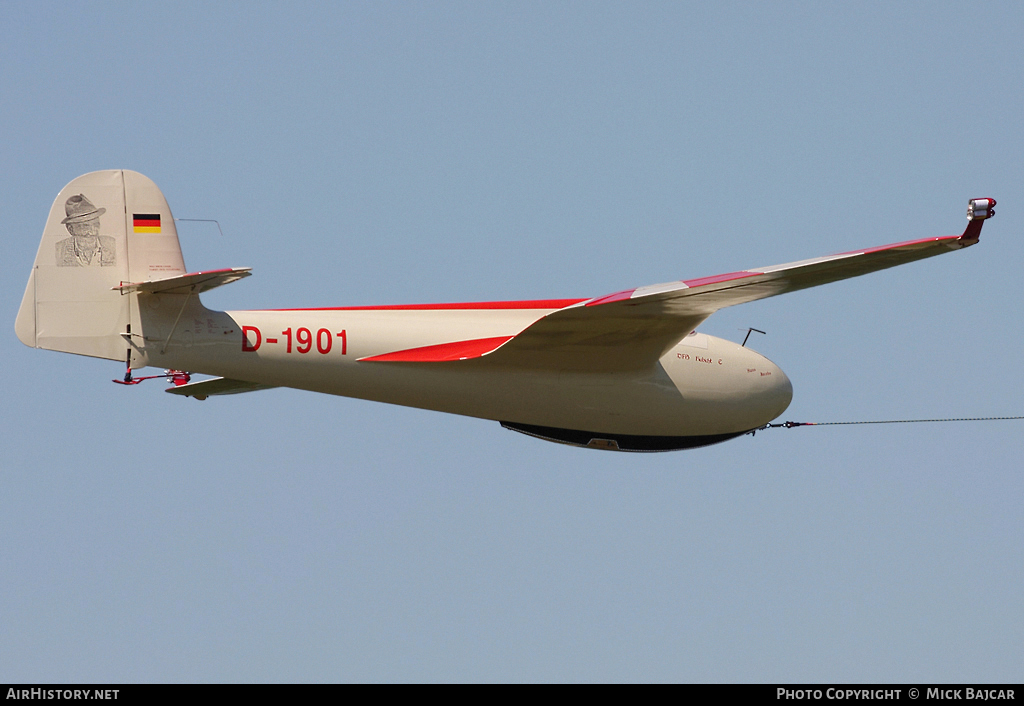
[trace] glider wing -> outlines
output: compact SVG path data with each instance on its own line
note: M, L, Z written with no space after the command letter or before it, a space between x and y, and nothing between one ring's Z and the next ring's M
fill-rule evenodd
M926 238L767 267L631 289L582 302L548 314L484 356L491 364L582 370L619 370L650 365L718 309L866 274L967 247L978 242L983 221L994 214L992 199L975 199L970 202L968 226L962 235Z

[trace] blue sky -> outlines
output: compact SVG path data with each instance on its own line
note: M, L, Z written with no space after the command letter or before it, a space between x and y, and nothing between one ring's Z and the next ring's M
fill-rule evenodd
M881 273L721 311L700 330L737 341L749 325L769 332L750 344L786 370L796 391L786 419L818 421L1024 414L1021 302L1024 14L1019 4L349 3L109 3L8 3L0 52L0 180L6 237L0 303L10 329L0 340L9 380L0 423L0 681L640 680L645 681L1019 681L1024 568L1020 422L809 428L771 431L705 449L665 454L613 454L542 443L482 421L282 389L198 402L164 394L158 382L127 389L110 383L119 364L28 349L13 336L13 324L50 204L65 182L93 169L132 168L156 180L180 218L217 218L224 227L182 222L179 233L190 270L252 265L256 276L203 297L208 306L230 309L596 296L631 287L784 262L895 241L961 232L968 198L994 196L1000 204L976 248Z

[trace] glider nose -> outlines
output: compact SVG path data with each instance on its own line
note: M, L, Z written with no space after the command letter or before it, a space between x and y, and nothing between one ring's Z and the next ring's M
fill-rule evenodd
M764 423L771 421L785 412L792 400L793 394L792 383L786 374L775 364L763 356L759 356L761 360L761 370L762 378L766 384L762 386L759 396L759 406L764 416Z
M782 414L788 407L792 399L793 393L792 383L786 374L772 361L751 349L737 346L739 371L744 380L744 393L751 413L747 419L747 423L758 426L768 423Z

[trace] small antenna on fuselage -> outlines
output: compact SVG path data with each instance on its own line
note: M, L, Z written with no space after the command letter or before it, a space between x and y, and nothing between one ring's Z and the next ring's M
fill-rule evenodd
M752 327L748 327L746 335L741 346L745 347L746 344L749 337L752 332L756 332L761 334L766 335L766 332L760 330Z

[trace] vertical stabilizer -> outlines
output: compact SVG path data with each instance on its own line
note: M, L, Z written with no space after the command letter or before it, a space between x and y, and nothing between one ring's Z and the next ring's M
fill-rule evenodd
M184 274L185 270L171 211L156 184L141 174L123 170L106 170L83 175L70 182L58 195L51 208L15 325L17 337L28 346L124 361L127 345L121 334L129 330L137 295L123 295L114 289L123 283Z

